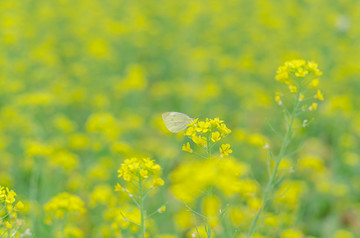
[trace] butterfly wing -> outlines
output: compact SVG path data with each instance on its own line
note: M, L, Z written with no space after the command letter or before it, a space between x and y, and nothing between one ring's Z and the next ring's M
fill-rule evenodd
M166 126L169 131L173 133L177 133L185 129L192 119L187 115L183 113L175 112L166 112L162 114L162 117Z

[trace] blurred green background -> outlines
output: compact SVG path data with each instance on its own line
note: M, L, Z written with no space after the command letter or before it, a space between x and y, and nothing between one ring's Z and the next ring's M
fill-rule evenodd
M190 157L181 151L183 137L168 134L163 124L160 113L167 111L179 111L194 117L208 118L221 117L233 132L226 140L232 145L234 158L249 165L261 189L266 181L266 168L262 146L268 141L277 148L279 141L268 123L281 131L284 123L282 113L274 100L275 91L287 89L274 79L278 67L288 60L300 58L317 62L323 74L320 85L325 97L309 128L304 129L298 138L298 146L304 148L290 160L296 172L286 178L303 181L306 187L296 201L298 209L285 211L297 217L292 224L277 223L276 233L269 237L287 237L280 232L290 227L300 231L307 237L360 237L360 169L359 146L360 120L359 106L360 72L360 1L352 0L278 0L274 1L266 0L157 0L46 0L1 0L0 8L0 184L10 186L26 204L25 218L35 237L53 237L54 227L44 224L43 205L58 193L65 191L78 195L86 202L88 212L79 225L85 237L129 237L132 232L124 228L122 236L111 231L112 220L104 214L109 207L106 200L115 194L113 188L117 181L116 171L124 159L131 156L149 156L162 166L165 185L148 206L155 208L168 201L168 212L155 217L153 236L165 233L183 237L187 234L176 225L176 214L183 204L173 196L168 188L171 186L170 173ZM302 169L297 162L309 157L319 162Z

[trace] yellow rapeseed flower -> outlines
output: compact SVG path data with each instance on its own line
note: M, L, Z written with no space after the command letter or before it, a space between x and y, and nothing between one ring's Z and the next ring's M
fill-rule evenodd
M65 218L66 215L67 218L74 217L72 218L78 217L86 212L84 203L80 197L65 192L59 194L51 199L49 202L44 205L44 209L46 213L47 219L47 223L51 223L53 221L57 219L61 219Z
M297 92L297 87L292 85L290 85L289 88L290 92L294 93L295 95Z
M310 107L309 108L310 111L314 111L318 109L317 108L318 104L316 103L312 103Z
M322 101L324 100L324 98L320 90L317 90L317 92L315 96L313 97L316 99L318 99Z
M122 177L126 182L134 182L138 183L140 181L145 181L149 178L151 177L153 181L153 185L156 186L161 186L163 185L163 181L158 179L160 177L158 177L160 173L161 168L158 164L154 163L154 160L150 160L149 158L139 158L133 157L135 158L126 159L118 171L118 177Z
M220 140L221 139L220 134L217 130L215 133L214 131L211 135L211 140L212 142L216 142Z
M208 119L208 117L205 121L201 121L197 118L191 122L188 127L185 133L185 135L189 137L193 142L199 146L207 146L207 138L210 134L210 138L212 142L215 142L219 140L223 137L231 133L231 130L227 128L223 121L218 118L212 119ZM185 147L185 149L188 149L188 147ZM183 149L184 150L184 146Z
M280 92L276 92L275 95L275 101L280 105L282 105L281 97L281 93Z
M293 93L297 93L301 89L308 87L313 87L311 88L317 87L318 83L317 77L321 76L322 74L318 68L317 64L311 61L307 62L304 60L291 60L293 61L288 61L283 64L285 65L280 66L277 71L277 75L275 77L276 80L289 86L289 90Z
M228 156L231 152L232 154L232 150L230 148L230 144L222 144L219 150L220 150L221 155L224 156Z
M187 152L192 153L193 151L190 146L190 144L188 141L187 143L183 145L182 150Z
M21 222L18 218L18 212L22 210L24 208L24 204L20 201L18 201L15 205L16 199L16 193L12 190L11 190L7 187L0 186L0 230L5 233L6 232L14 232L18 227ZM4 236L7 237L9 236Z

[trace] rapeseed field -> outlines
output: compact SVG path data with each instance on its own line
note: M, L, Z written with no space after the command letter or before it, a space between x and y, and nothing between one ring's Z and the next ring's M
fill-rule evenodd
M352 0L222 0L0 0L0 238L21 237L48 238L354 238L360 237L360 30L360 1Z

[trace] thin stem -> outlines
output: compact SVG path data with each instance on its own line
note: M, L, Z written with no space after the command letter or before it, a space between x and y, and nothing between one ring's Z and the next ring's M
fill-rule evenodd
M207 159L207 157L198 153L197 153L193 151L192 153L196 155L205 159Z
M262 203L254 218L252 222L249 230L247 236L249 238L251 237L255 230L257 223L262 212L266 206L268 201L268 198L274 187L276 179L276 177L279 167L280 163L284 156L286 152L287 147L289 144L291 139L292 131L292 126L294 122L296 115L297 110L299 106L300 100L299 101L300 95L299 90L297 94L296 93L295 104L292 113L291 112L289 123L287 123L287 126L285 136L279 153L276 162L274 169L271 175L267 185L262 199Z
M201 238L202 238L201 234L198 230L197 224L196 226L196 231L200 237Z
M269 149L267 157L267 167L269 179L271 176L271 164L270 163L271 153L270 149Z
M284 196L289 190L290 189L290 185L289 184L285 191L278 195L270 198L267 200L273 200L280 197Z
M210 238L212 237L212 232L210 228L210 224L208 228L207 226L206 229L207 237Z
M282 137L279 132L275 130L273 126L272 126L270 122L268 122L268 125L273 132L278 136L281 138L282 138Z
M149 193L153 190L154 187L152 187L154 186L150 187L147 191L143 193L143 198L145 201L145 199Z
M211 159L211 148L212 150L211 141L211 134L212 133L208 132L207 137L207 147L208 159ZM212 234L210 224L208 223L207 237L210 238L211 238L211 232ZM213 194L213 186L211 183L209 191L209 196L210 198Z
M203 218L205 220L207 220L207 217L203 215L198 212L197 212L194 210L188 205L184 202L185 206L188 208L190 212L194 213L194 214L199 216Z
M132 181L131 180L131 184L136 188L139 189L138 185L136 184Z
M124 192L126 192L128 195L139 208L140 206L140 205L138 201L136 199L133 194L129 193L129 191L125 189Z
M41 177L42 163L41 158L35 157L34 156L35 163L37 163L31 174L29 188L30 186L29 197L30 201L38 201L40 200L39 195L39 191L40 187L39 184L41 181ZM32 228L32 229L34 236L37 232L37 225L38 217L36 213L32 212L30 217Z
M5 206L4 205L0 211L1 212L7 207ZM0 202L2 203L6 200L1 200Z
M155 215L156 214L160 213L159 210L163 207L161 207L159 208L155 211L146 217L146 219L148 219Z
M207 149L208 159L212 158L211 157L211 135L208 131L207 138Z
M8 212L5 216L1 217L0 218L1 221L10 216L11 213L14 213L12 212Z
M145 238L146 230L145 218L144 201L145 196L144 198L143 184L142 179L140 173L139 176L139 184L140 200L139 204L141 219L141 225L140 223L141 229L141 237L144 238Z
M125 221L129 222L140 227L141 225L138 224L130 220L121 212L120 213Z

